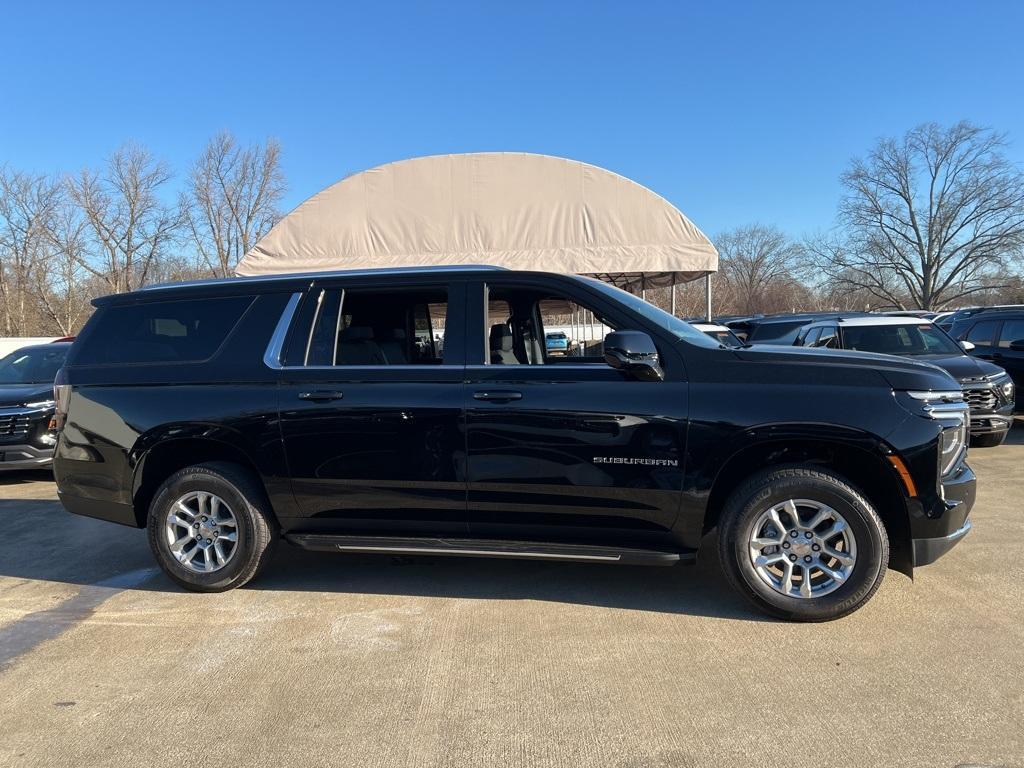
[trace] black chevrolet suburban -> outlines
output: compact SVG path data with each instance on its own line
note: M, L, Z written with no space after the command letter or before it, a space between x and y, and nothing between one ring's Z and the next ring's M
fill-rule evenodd
M479 267L308 274L166 285L101 299L54 384L59 432L54 467L61 500L71 512L147 529L154 556L170 578L188 589L212 592L241 586L261 572L280 538L300 548L341 552L448 555L662 565L693 561L703 538L714 529L728 581L760 608L779 617L809 621L837 618L868 601L889 565L906 573L941 556L968 532L976 478L965 461L968 413L958 384L939 368L886 356L851 352L822 365L823 350L774 347L728 348L641 299L595 279ZM577 356L548 355L544 328L565 324L578 310L590 311L608 334Z

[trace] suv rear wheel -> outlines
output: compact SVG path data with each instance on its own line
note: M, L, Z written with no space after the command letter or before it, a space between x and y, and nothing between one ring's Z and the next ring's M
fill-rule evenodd
M187 467L175 473L158 490L150 506L147 526L150 546L159 565L170 578L186 589L203 592L218 592L241 586L255 577L269 563L277 538L277 527L264 492L249 472L235 464L215 462Z
M840 476L819 467L799 466L765 471L750 478L729 497L723 509L720 526L719 546L723 567L731 585L763 611L782 618L801 621L827 621L849 614L868 601L881 584L888 561L888 540L884 526L869 502Z

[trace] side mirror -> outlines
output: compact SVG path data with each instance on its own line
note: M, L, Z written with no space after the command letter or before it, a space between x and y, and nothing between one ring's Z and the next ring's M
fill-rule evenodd
M964 340L960 342L960 345L965 352L968 352L975 349L976 345L969 341Z
M1014 340L1010 341L1009 348L1012 351L1020 352L1024 352L1024 338L1019 340Z
M613 331L606 336L604 342L604 357L607 364L613 368L627 372L640 381L664 381L664 372L660 365L658 351L652 339L647 333L639 331Z

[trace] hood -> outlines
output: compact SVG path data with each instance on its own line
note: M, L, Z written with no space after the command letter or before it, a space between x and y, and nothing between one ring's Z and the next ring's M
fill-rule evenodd
M762 345L755 345L733 351L742 359L782 365L789 363L795 364L851 368L861 372L867 370L876 371L894 390L960 390L959 384L942 368L931 363L907 358L872 353L816 348Z
M992 363L972 357L966 354L961 355L939 356L924 357L923 361L931 363L945 370L959 382L965 382L983 380L988 377L1002 373L1003 369Z
M48 383L36 383L34 384L0 384L0 407L22 406L30 402L53 400L53 385Z

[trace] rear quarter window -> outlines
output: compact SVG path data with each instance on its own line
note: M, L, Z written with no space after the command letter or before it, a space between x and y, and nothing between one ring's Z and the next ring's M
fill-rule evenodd
M108 306L99 310L81 340L73 361L75 365L200 362L207 360L215 354L253 301L253 296L232 296L187 300L150 302Z

